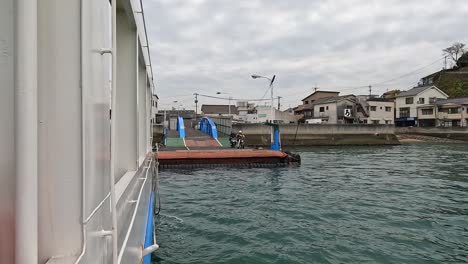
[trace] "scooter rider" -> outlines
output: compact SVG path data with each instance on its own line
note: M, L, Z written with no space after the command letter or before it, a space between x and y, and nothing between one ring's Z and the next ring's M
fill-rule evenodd
M239 130L239 131L236 136L237 143L237 147L240 148L244 148L244 144L245 136L242 132L242 130Z

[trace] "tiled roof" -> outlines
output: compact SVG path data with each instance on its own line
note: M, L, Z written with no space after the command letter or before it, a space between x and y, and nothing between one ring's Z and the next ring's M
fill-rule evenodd
M317 99L317 100L313 102L313 105L321 104L339 102L337 101L346 100L350 100L354 101L355 100L355 96L353 95L345 95L343 96L334 96Z
M339 94L339 92L331 91L323 91L319 90L321 91L315 91L311 94L307 96L303 99L300 101L303 101L315 94L318 93L326 93L335 94Z
M229 114L229 106L227 105L204 105L206 104L202 105L201 110L204 114ZM236 106L232 105L230 106L231 110L231 114L238 114L238 110Z
M384 102L391 102L393 101L387 98L371 98L366 101Z
M468 97L464 97L462 98L454 98L441 100L437 100L436 103L437 105L452 104L468 104Z
M403 91L399 94L395 96L397 97L403 97L410 96L414 96L424 91L425 90L430 88L434 86L432 85L428 85L430 86L423 86L415 87L407 91Z

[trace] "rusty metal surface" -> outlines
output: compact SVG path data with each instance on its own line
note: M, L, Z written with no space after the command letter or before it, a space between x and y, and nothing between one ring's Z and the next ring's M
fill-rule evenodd
M245 151L241 150L227 150L221 149L219 150L195 151L171 151L161 152L157 154L157 157L160 161L176 159L223 159L244 158L248 159L263 158L284 158L288 155L285 153L280 151L262 150L249 150Z

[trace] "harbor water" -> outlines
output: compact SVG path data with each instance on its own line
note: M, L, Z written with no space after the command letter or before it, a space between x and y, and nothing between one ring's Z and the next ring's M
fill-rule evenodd
M157 219L157 235L160 248L153 258L153 263L468 263L468 145L438 145L417 144L396 146L324 147L313 147L294 150L302 156L302 166L268 169L236 169L232 168L204 169L185 171L163 171L160 176L162 210Z

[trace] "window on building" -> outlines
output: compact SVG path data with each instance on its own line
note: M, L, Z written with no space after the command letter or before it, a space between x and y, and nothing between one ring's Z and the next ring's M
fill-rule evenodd
M310 101L305 101L305 104L308 104L309 102Z
M365 124L369 123L368 122L368 120L366 119L362 122Z
M383 109L381 105L380 110L382 110Z
M432 97L430 98L429 99L429 103L433 104L436 103L437 99L436 97Z
M425 98L420 97L418 100L418 104L424 104L425 102Z
M455 114L459 113L459 108L457 107L453 107L455 108L448 108L448 114Z
M380 120L372 120L372 124L380 124Z
M410 108L408 107L404 107L406 108L401 108L399 109L400 113L399 117L401 118L410 117Z
M422 109L422 115L433 115L433 109Z
M370 110L372 111L376 111L376 106L370 106Z
M329 108L330 107L326 106L326 110L329 110Z
M392 111L392 107L385 107L385 111L387 112L391 112Z
M320 107L319 111L322 112L326 111L325 110L325 108L324 107Z
M452 125L452 121L444 121L441 125L441 126L446 127L451 127Z
M405 98L406 105L407 104L413 104L414 100L413 102L414 98L412 97L409 97Z
M391 121L387 120L385 120L385 124L391 124Z

